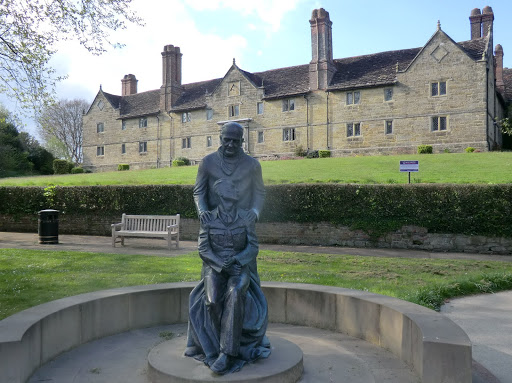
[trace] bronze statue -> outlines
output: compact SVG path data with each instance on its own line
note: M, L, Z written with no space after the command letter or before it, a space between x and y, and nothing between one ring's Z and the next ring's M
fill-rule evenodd
M250 218L257 219L263 206L265 191L262 177L261 166L258 161L243 152L242 148L243 138L243 129L241 125L231 121L223 126L220 137L221 145L217 151L204 157L199 167L193 193L200 220L204 223L208 220L210 212L218 205L218 198L213 191L213 185L219 178L227 178L237 185L240 194L238 203L238 207L249 211Z
M218 152L211 155L209 161L205 158L198 174L195 191L196 201L200 218L199 254L203 262L201 281L190 294L188 337L185 355L201 360L215 373L220 375L238 370L246 363L270 355L270 343L265 335L268 321L267 303L261 289L257 268L258 241L255 232L255 221L263 204L264 190L254 190L254 185L263 188L260 163L241 152L242 134L241 125L231 123L223 128L221 136L222 145ZM260 178L252 181L244 178L248 176ZM223 166L230 168L225 172Z

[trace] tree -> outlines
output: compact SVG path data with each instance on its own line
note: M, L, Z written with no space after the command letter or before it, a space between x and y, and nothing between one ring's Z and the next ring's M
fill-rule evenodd
M39 132L45 143L50 143L47 147L56 157L62 157L62 153L59 149L65 148L65 158L79 165L82 161L83 113L89 108L89 103L83 99L77 99L69 100L63 99L56 103L48 106L44 108L37 120L39 127ZM56 141L61 142L60 146Z
M17 100L23 108L36 110L52 102L56 83L66 77L57 76L49 61L56 52L57 42L75 39L91 53L98 54L105 52L107 46L120 46L120 44L111 42L108 37L110 32L126 28L127 22L132 22L142 26L142 21L129 8L131 0L0 0L0 91Z
M0 177L34 174L53 174L53 164L54 156L46 150L31 136L28 133L19 131L15 124L16 119L12 117L8 112L0 107Z

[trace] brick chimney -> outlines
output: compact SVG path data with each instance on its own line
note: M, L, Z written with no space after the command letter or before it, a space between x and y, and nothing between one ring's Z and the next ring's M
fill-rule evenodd
M172 45L165 45L162 54L162 84L160 92L160 109L163 111L168 112L180 96L182 92L181 84L182 80L182 55L179 47L175 47Z
M504 94L505 90L505 87L503 77L503 55L504 55L502 46L498 43L495 48L495 70L496 86L499 92L503 94Z
M122 80L121 79L122 85L122 96L126 96L130 95L138 93L137 92L137 85L138 81L135 76L136 75L130 74L127 75L126 74Z
M486 37L490 31L492 34L493 28L493 24L494 16L492 8L489 6L487 6L483 8L482 13L482 36Z
M329 17L329 13L322 8L313 10L310 21L311 33L312 59L309 66L309 81L311 90L326 89L336 70L333 60L332 41L332 23Z
M482 37L482 17L481 12L479 8L474 8L471 12L469 19L470 19L471 35L471 40L477 39Z

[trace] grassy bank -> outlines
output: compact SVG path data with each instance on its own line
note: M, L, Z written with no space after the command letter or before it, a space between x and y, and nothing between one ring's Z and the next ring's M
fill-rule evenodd
M512 288L512 263L493 261L449 260L358 257L354 256L262 251L259 256L259 271L262 280L325 285L358 289L396 297L436 309L448 298L483 292L491 292ZM75 252L55 252L36 250L0 249L0 319L35 305L64 297L97 290L126 286L185 281L194 281L199 279L201 263L196 253L169 258L128 255Z
M399 172L399 160L419 160L419 172L411 174L411 182L418 183L472 183L487 184L512 183L512 152L488 152L484 153L450 153L422 155L377 156L267 161L261 161L265 184L333 182L342 183L375 184L408 183L408 174ZM64 186L87 185L127 185L150 184L194 184L198 166L181 167L83 174L8 178L0 179L0 185L9 186L40 186L55 185Z

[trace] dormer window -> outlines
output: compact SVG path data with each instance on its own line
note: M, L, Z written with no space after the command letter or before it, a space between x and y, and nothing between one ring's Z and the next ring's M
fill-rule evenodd
M139 119L139 128L147 128L147 118L145 117Z
M239 116L239 105L237 104L233 105L228 106L228 113L229 117L234 117Z

